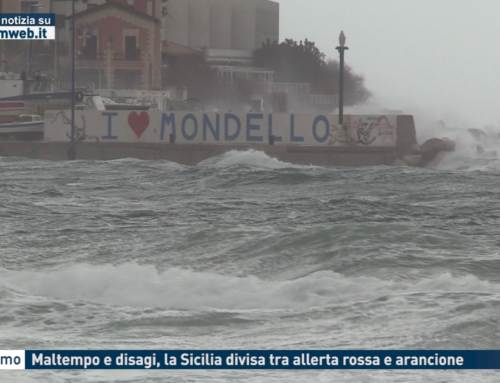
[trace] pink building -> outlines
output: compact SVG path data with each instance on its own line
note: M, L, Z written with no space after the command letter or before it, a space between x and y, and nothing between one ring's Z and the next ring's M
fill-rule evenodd
M102 78L102 86L111 89L161 89L162 41L161 27L162 9L162 0L109 0L105 3L80 12L75 15L75 26L76 34L75 43L77 80L79 84L98 83L98 78Z

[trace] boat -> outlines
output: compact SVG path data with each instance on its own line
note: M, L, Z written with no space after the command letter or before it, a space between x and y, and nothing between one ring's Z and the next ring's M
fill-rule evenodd
M22 75L11 72L0 72L0 116L11 115L19 116L20 114L33 115L43 115L45 110L66 109L71 106L71 92L69 91L56 89L55 81L47 77L41 75L34 78L26 79ZM83 93L79 91L80 100L83 99Z
M103 97L95 94L88 94L83 96L85 101L75 106L75 110L86 110L95 108L99 110L133 110L135 111L150 110L150 106L133 104L127 103L118 103L111 99L107 97ZM89 97L92 101L89 108L89 101L88 103ZM97 105L101 105L102 104L101 108L97 107Z
M5 140L22 140L24 141L43 140L44 132L44 118L40 115L36 115L22 114L18 116L9 116L8 120L4 115L2 119L5 122L0 122L0 139Z

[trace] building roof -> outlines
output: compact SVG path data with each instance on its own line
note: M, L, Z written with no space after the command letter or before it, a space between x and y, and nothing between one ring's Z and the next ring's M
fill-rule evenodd
M112 0L106 0L106 3L99 5L77 13L75 13L75 19L83 17L100 12L109 8L116 8L128 13L134 16L138 17L159 23L162 20L153 17L142 12L137 11L130 7L117 3ZM70 18L73 16L69 16L66 18Z
M198 50L179 44L168 41L167 42L166 40L162 42L162 52L165 53L173 55L202 55L203 53L202 51Z
M243 66L247 67L253 64L253 51L242 50L212 49L208 49L206 52L206 57L207 61L213 65L232 66Z

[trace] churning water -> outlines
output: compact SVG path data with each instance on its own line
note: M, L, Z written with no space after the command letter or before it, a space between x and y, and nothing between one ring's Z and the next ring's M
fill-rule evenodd
M459 152L448 156L439 169L391 168L329 168L286 164L256 151L230 152L190 168L165 161L147 162L138 160L53 162L6 158L0 159L0 344L2 349L304 349L498 349L500 345L500 162L494 158L475 158ZM500 376L492 371L140 371L3 371L0 380L36 382L302 382L499 382Z

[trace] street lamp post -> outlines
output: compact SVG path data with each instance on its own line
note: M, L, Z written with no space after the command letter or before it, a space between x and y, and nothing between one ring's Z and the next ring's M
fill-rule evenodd
M98 77L99 89L103 89L101 87L101 76L102 78L101 69L101 28L99 28L98 31L98 40L97 44L98 64Z
M33 56L33 40L30 39L29 46L29 50L28 67L28 71L29 79L32 79ZM42 4L36 4L30 5L30 9L31 13L38 13L34 11L37 10L43 6Z
M83 71L83 27L84 26L80 25L78 31L78 37L80 41L79 46L80 47L78 53L80 57L80 73L84 72ZM81 78L80 80L80 84L82 82Z
M94 51L93 30L93 26L89 24L87 31L86 30L87 44L87 48L89 64L88 65L89 67L87 72L88 74L87 79L88 85L87 85L93 92L93 86L91 86L93 77L92 75L93 69L93 55Z
M111 51L112 47L113 39L112 37L109 37L107 48L107 85L108 89L111 89Z
M71 37L72 41L72 61L71 65L72 65L71 88L72 91L71 96L72 103L71 114L71 142L74 143L75 137L75 1L77 0L72 0L72 21L71 19L72 27L72 33ZM72 150L70 157L72 156L73 152Z
M59 80L58 67L59 69L59 54L58 50L59 40L59 32L58 29L60 28L56 25L55 31L56 35L56 40L54 46L54 76L55 87L58 88Z
M346 38L344 32L342 31L339 37L339 43L340 45L336 48L340 53L339 76L339 124L343 124L343 108L344 76L344 51L350 49L345 46Z

